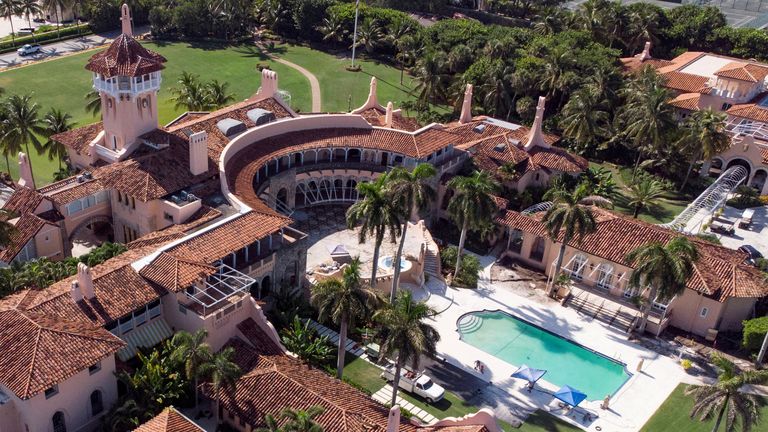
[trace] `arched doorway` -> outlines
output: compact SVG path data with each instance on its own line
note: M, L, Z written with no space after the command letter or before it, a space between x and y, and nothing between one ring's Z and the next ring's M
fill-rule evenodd
M256 299L260 299L260 285L258 281L254 281L251 285L249 289L250 294L252 297Z
M72 245L71 256L78 257L87 253L105 242L114 242L114 230L111 216L99 215L88 219L80 223L72 232L69 236L69 240Z
M271 290L271 277L267 276L262 279L261 283L260 296L258 296L262 299L270 294Z
M65 416L63 412L57 411L52 417L53 432L67 432Z
M751 173L752 169L752 168L749 162L746 160L739 158L735 158L728 162L726 169L730 168L734 166L741 166L747 169L747 177L748 179Z
M91 413L94 417L99 414L103 411L103 402L102 393L100 390L96 390L91 393L90 398Z
M751 181L749 185L754 188L759 192L763 192L762 191L768 179L768 172L764 169L759 169L755 171L755 174Z
M306 193L305 195L306 186L301 183L296 186L294 204L296 208L303 207L306 203Z
M286 188L281 188L278 192L276 196L276 201L278 202L277 206L287 206L287 192Z
M347 161L350 162L357 162L357 163L361 162L361 151L358 149L350 149L347 154Z

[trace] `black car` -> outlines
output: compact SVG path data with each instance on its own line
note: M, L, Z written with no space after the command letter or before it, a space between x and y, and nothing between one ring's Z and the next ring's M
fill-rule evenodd
M763 258L763 255L754 247L750 245L742 245L738 250L748 255L748 262L754 265L758 259Z

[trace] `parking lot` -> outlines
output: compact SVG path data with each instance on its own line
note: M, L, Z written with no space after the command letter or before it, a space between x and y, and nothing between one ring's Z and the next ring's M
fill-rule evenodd
M764 256L768 256L768 207L764 207L754 208L755 212L753 217L753 221L749 228L739 228L738 223L734 224L735 232L732 236L716 234L724 246L734 249L746 244L754 246ZM737 222L741 217L744 211L731 207L726 207L722 217L732 221Z

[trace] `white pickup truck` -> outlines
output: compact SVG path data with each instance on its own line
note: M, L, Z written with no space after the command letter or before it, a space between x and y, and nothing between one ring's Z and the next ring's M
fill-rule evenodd
M444 396L445 391L443 387L435 383L426 375L422 373L412 371L404 367L401 370L401 377L399 381L399 387L406 391L417 395L425 399L430 404L440 401ZM395 375L395 365L390 363L386 369L382 372L381 377L385 379L389 382L393 382Z

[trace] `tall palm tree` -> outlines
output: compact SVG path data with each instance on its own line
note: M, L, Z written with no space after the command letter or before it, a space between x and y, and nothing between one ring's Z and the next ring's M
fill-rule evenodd
M24 145L26 150L27 155L31 158L29 150L30 141L39 155L43 150L42 145L36 134L45 135L45 129L39 117L39 107L37 103L32 102L30 95L18 96L20 95L11 95L6 102L6 108L8 112L8 116L3 141L7 141L6 146L15 148ZM32 173L32 179L34 183L34 174Z
M344 361L346 352L347 336L349 326L354 326L356 321L364 319L375 306L378 299L374 291L361 283L360 272L360 261L357 256L344 269L342 279L328 279L320 282L312 288L311 303L318 309L320 321L324 321L329 319L340 326L337 359L337 378L341 379L343 375Z
M394 168L389 174L388 192L393 199L398 201L401 209L403 222L401 230L401 235L397 251L394 260L394 272L390 297L390 303L395 301L401 270L400 265L407 232L408 222L412 215L417 214L433 201L436 192L428 183L436 174L436 170L433 165L426 163L418 164L411 172L401 167Z
M436 313L426 303L414 301L411 292L407 290L399 291L395 302L387 304L373 316L382 325L381 332L382 341L381 350L386 357L395 357L395 370L391 403L392 407L397 403L400 376L402 367L409 363L415 368L417 368L423 356L434 357L436 353L436 346L440 339L440 334L433 326L425 322Z
M380 249L386 233L389 232L391 242L394 243L400 232L400 212L396 205L385 192L389 176L385 173L372 182L362 182L357 185L357 190L362 198L350 207L346 213L347 226L351 229L361 223L358 239L361 244L365 243L369 235L374 238L374 252L372 264L371 287L375 287Z
M629 287L643 289L650 286L649 298L643 309L642 319L638 329L641 334L645 331L653 302L657 300L667 301L685 290L687 280L691 276L695 262L699 259L699 253L695 245L687 237L680 236L672 239L665 245L659 242L651 242L643 245L633 250L627 255L626 260L634 269L628 283Z
M642 210L655 206L663 196L666 191L664 184L657 180L650 178L643 178L640 182L636 182L631 185L629 189L628 200L628 206L633 209L633 218L637 218Z
M539 85L541 90L546 92L547 99L552 99L556 92L560 92L560 99L558 106L561 106L566 92L570 88L575 76L570 70L574 60L573 52L562 47L558 46L553 49L545 53L542 59L544 63L543 69L539 77Z
M17 16L20 12L20 5L19 0L0 0L0 14L6 18L10 24L11 30L12 44L15 45L15 37L12 20L12 16Z
M215 416L217 425L220 424L219 410L221 391L234 393L237 382L242 375L242 372L238 365L231 360L235 352L233 347L227 347L219 352L214 354L209 360L199 366L200 375L209 377L216 402Z
M218 109L234 101L234 95L228 91L229 85L227 82L220 82L214 78L213 80L205 84L206 102L208 109Z
M9 159L11 155L17 155L22 149L20 143L14 141L10 141L6 136L6 132L9 126L8 122L9 116L8 110L6 104L0 104L0 150L5 158L6 166L6 171L10 176L10 163Z
M101 113L101 94L97 90L93 89L86 94L84 98L86 102L85 107L86 112L91 113L94 117Z
M324 41L335 43L341 43L347 37L347 32L344 20L339 13L331 9L326 18L323 19L322 25L317 28L317 29L323 36Z
M70 130L76 125L71 120L71 116L58 109L51 108L48 113L44 116L42 120L45 130L44 136L48 139L43 145L43 149L47 154L50 161L58 160L59 170L62 170L62 162L67 155L66 147L57 141L51 140L50 136Z
M39 4L38 0L18 0L18 13L24 16L28 22L28 27L32 28L31 19L32 15L38 16L42 14L42 9ZM33 31L33 40L36 41L36 37Z
M382 28L376 19L366 19L359 27L355 48L362 46L364 47L367 54L373 54L373 53L384 37L384 34Z
M258 432L323 432L324 430L322 426L315 422L315 418L322 414L325 410L323 406L317 405L305 410L294 410L289 408L285 408L281 411L279 416L285 423L283 427L278 427L278 421L274 416L267 414L264 419L266 427L255 430Z
M678 143L684 148L689 150L692 157L684 180L680 188L680 192L684 189L689 179L692 170L695 163L700 160L708 161L717 155L725 151L729 148L731 143L730 136L726 130L726 121L727 115L709 108L692 113L688 119L684 127L684 134Z
M586 86L574 93L565 106L562 112L563 117L561 127L562 125L564 135L577 143L582 150L602 137L606 130L609 119L609 115L606 109L605 101L600 99L600 97L595 90Z
M585 236L596 231L597 225L592 210L584 204L587 197L587 187L579 187L573 192L562 189L551 189L544 197L552 201L552 206L546 211L543 220L549 236L555 242L560 241L561 243L555 267L555 272L553 280L557 280L562 272L562 266L567 245L574 240L579 244ZM556 287L553 283L549 296L553 295Z
M685 394L694 397L694 405L690 413L691 418L697 418L701 421L709 420L716 415L716 420L711 432L717 432L724 417L726 421L725 430L731 432L737 430L737 419L743 432L750 432L759 419L761 403L756 395L739 391L743 386L768 383L768 370L754 371L741 371L734 363L717 353L712 353L711 362L719 369L718 380L713 386L698 386L692 385L686 388Z
M421 57L412 71L418 81L415 89L418 93L418 99L421 104L425 105L429 103L436 104L440 98L444 97L447 84L449 80L448 76L444 70L444 63L441 58L433 53L427 53Z
M206 329L200 329L193 333L183 331L176 333L173 337L172 344L175 348L172 353L172 356L176 361L184 363L186 377L194 384L195 408L197 408L199 400L198 395L198 381L200 377L201 367L212 360L213 354L210 345L205 341L208 335Z
M456 225L461 227L461 231L454 274L454 278L459 274L462 254L468 230L475 230L480 229L490 221L498 210L493 194L499 190L499 184L488 171L475 171L470 177L458 176L451 179L447 184L455 193L450 202L447 209L450 216Z

